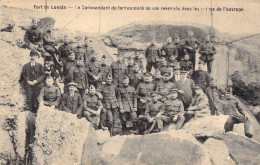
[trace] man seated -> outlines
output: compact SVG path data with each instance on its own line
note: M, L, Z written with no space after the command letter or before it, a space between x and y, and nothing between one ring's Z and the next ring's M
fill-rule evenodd
M42 88L39 96L38 97L38 101L41 107L41 105L49 106L53 108L58 108L60 104L61 95L59 87L54 85L54 81L52 77L50 76L49 75L46 79L46 86Z
M251 138L254 136L249 132L251 131L249 126L250 120L249 122L249 118L245 112L245 107L238 99L233 96L230 90L231 89L227 89L225 94L226 100L224 104L223 105L223 110L224 114L228 114L229 116L224 126L225 132L233 131L233 128L234 124L244 123L244 128L245 136Z
M203 117L207 115L210 115L209 105L207 96L204 94L203 90L204 90L202 85L198 84L195 87L195 95L189 107L190 108L187 108L186 114L190 115L192 117L198 118Z
M145 116L141 115L137 118L143 120L148 123L148 127L144 133L144 134L148 134L152 132L160 132L163 128L163 123L160 117L161 115L160 111L163 103L159 102L158 99L158 93L156 91L152 91L151 94L151 100L147 105L146 111L145 112Z
M67 85L68 87L68 92L63 94L62 97L61 106L61 110L67 112L74 114L77 114L77 117L80 118L82 117L82 109L83 107L81 95L79 93L75 92L77 89L77 84L73 82L72 82Z
M98 93L96 93L96 90L94 86L90 84L89 91L83 98L83 117L84 117L93 125L94 129L96 129L97 131L100 121L100 116L101 110L103 107L102 102L101 104L102 95Z
M172 88L169 92L168 98L164 103L161 108L162 114L160 117L166 126L168 126L172 123L176 123L176 130L181 129L183 125L185 120L184 113L184 108L183 104L181 100L177 99L178 95L178 89Z

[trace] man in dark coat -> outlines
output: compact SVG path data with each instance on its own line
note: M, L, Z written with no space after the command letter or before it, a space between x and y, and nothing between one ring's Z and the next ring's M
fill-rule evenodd
M193 73L193 68L194 70L192 62L189 60L189 54L186 52L183 59L180 61L180 66L181 70L183 70L187 71L189 76L190 76L190 78Z
M73 82L72 82L67 85L68 87L69 92L65 93L62 95L61 106L61 110L69 113L76 114L77 114L77 117L80 118L82 117L82 111L83 107L81 95L74 91L78 90L77 89L77 84Z
M100 73L98 75L97 88L99 88L106 83L106 79L108 75L112 75L112 71L110 66L106 63L108 63L107 58L106 54L105 56L104 54L101 59L101 64L98 72Z
M67 85L70 81L70 77L69 72L70 68L76 66L75 56L74 52L70 52L69 54L68 61L67 59L63 67L64 83L64 93L68 92L68 88Z
M80 39L78 39L77 44L78 45L74 48L74 52L76 56L77 59L79 56L83 59L84 63L84 67L86 65L88 65L88 58L85 51L82 47L81 43L82 43Z
M37 111L38 107L38 103L37 98L40 93L41 88L45 85L44 84L43 81L45 77L44 72L43 66L35 61L38 56L38 53L32 50L30 53L30 62L24 65L22 71L20 82L22 82L27 94L27 102L29 106L29 109L30 111L35 113Z
M145 56L147 60L147 61L146 69L149 73L151 70L153 66L156 70L159 66L158 63L160 55L160 51L158 47L155 44L155 40L152 40L151 45L147 47L147 48L145 52Z
M138 64L134 64L132 73L129 73L128 76L130 81L129 84L131 87L134 87L134 89L137 89L138 85L142 82L143 78L143 74L144 73L140 72L139 66Z
M194 71L191 77L194 80L195 84L199 84L203 86L203 90L205 90L210 84L210 78L209 74L205 71L203 70L204 62L200 60L198 64L198 70Z
M73 50L73 47L69 44L69 40L68 36L64 36L64 44L59 46L58 50L60 54L60 60L61 60L64 65L68 59L69 55Z
M118 54L117 55L117 61L112 63L111 66L113 78L113 84L117 86L118 87L122 85L122 81L124 76L128 75L127 66L123 63L122 58L122 54L120 53Z
M86 62L88 62L91 57L93 56L94 52L94 51L90 44L92 41L90 40L86 37L85 36L84 43L82 46L82 49L86 50L85 51Z
M178 50L174 43L173 44L172 39L173 38L169 37L168 36L167 43L162 46L161 50L161 54L164 58L165 57L166 60L169 61L169 57L172 55L174 55L176 59L178 56Z

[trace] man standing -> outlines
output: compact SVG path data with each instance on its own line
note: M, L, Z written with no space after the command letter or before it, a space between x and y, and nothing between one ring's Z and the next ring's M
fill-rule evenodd
M160 117L165 124L167 126L168 126L172 123L176 123L176 130L181 129L183 125L185 120L184 113L184 108L183 104L181 100L177 99L178 95L178 89L173 88L169 90L169 92L168 99L164 103L161 108L162 110L162 114Z
M86 62L88 62L91 57L92 54L94 54L94 50L92 48L90 44L90 39L89 41L87 37L85 37L84 42L84 46L83 44L82 49L86 50L85 51L86 57Z
M96 90L94 86L92 85L90 85L88 93L83 97L83 117L84 117L93 125L94 129L96 129L97 131L100 122L100 118L101 110L103 107L102 102L101 104L101 99L98 93L96 93Z
M122 83L123 77L128 75L127 68L127 66L123 63L122 58L122 54L120 53L118 54L117 55L117 61L112 63L111 66L113 78L113 84L118 87L122 85Z
M118 89L118 97L119 107L121 115L122 125L123 134L129 134L130 129L134 131L135 131L136 127L137 115L136 113L137 109L137 98L135 90L133 87L129 86L129 78L126 76L125 76L122 83L124 85Z
M174 83L175 83L180 80L180 67L178 66L174 68L173 71L173 76L170 81Z
M69 44L69 40L68 36L65 35L64 38L64 44L60 46L59 46L58 50L60 54L60 60L61 60L64 65L68 59L69 55L73 50L73 47Z
M68 91L70 92L65 93L62 95L61 106L61 110L69 113L76 114L77 114L77 117L80 118L82 117L82 109L83 107L81 95L74 91L78 90L77 89L77 84L73 82L72 82L67 85L68 87Z
M94 85L96 87L97 87L99 76L98 78L100 71L100 63L95 59L97 58L93 56L90 60L86 66L86 69L88 74L89 84Z
M112 71L110 66L107 65L107 59L106 55L103 55L101 59L101 62L100 71L98 75L98 81L97 88L99 88L106 83L106 79L108 75L112 75Z
M169 61L169 57L172 55L174 55L176 59L178 56L178 52L177 48L173 42L172 44L172 39L173 38L169 37L168 36L167 43L162 46L161 50L161 54L164 58L165 57L166 60Z
M80 39L77 40L77 45L74 49L74 53L75 53L77 59L79 56L83 59L84 63L84 67L85 66L87 65L89 61L88 62L88 57L86 56L86 52L85 51L82 47L81 43L82 43Z
M190 108L187 108L186 114L190 115L191 117L200 118L205 116L210 115L208 99L206 95L205 95L203 91L204 89L202 88L204 87L199 84L198 83L195 87L195 95L189 107Z
M70 77L69 72L70 68L76 66L75 57L75 56L74 52L70 52L68 57L68 61L67 59L63 67L64 83L64 93L68 92L68 88L67 85L70 81Z
M144 70L143 61L141 57L140 56L140 52L136 51L135 53L134 62L134 66L135 64L139 65L139 68L142 73Z
M46 86L42 88L39 96L38 97L39 104L40 106L43 105L55 108L59 108L61 97L61 95L59 87L54 85L54 81L52 77L50 76L46 78Z
M30 62L24 65L22 71L20 82L22 82L27 94L27 102L29 106L29 110L32 112L36 113L38 109L38 105L37 98L39 96L40 92L41 89L44 85L43 81L45 77L44 72L43 66L35 61L38 56L38 53L35 51L33 49L30 53Z
M188 33L188 37L185 41L184 46L184 50L185 48L190 57L190 60L193 64L193 68L195 68L196 51L198 48L200 44L198 40L195 37L194 39L194 35L193 31L189 31Z
M158 47L155 44L155 40L153 39L150 46L148 46L145 52L145 56L147 60L146 71L151 72L152 67L154 67L156 70L159 66L158 63L160 55L160 51Z
M187 71L189 76L191 76L193 73L193 65L191 61L189 59L189 55L186 51L184 57L181 61L180 64L181 71L182 70L183 70Z
M217 53L216 48L215 48L213 43L210 41L210 37L208 34L205 38L205 43L201 45L198 52L199 52L200 55L201 53L200 59L204 61L204 63L207 63L207 70L209 74L211 74L212 68L212 64L214 59L214 55Z
M176 58L178 62L179 61L180 62L184 55L183 43L181 41L178 35L176 33L174 36L174 44L177 49L178 53L178 57Z
M199 85L203 86L204 91L209 85L210 83L210 78L209 74L205 71L203 70L204 62L200 60L198 64L198 70L194 71L191 77L194 80L195 84L201 84Z
M139 69L139 65L138 64L134 64L133 68L133 72L129 74L128 73L129 81L130 81L129 84L131 87L134 87L134 89L137 89L138 85L142 82L143 77L143 73L141 73Z

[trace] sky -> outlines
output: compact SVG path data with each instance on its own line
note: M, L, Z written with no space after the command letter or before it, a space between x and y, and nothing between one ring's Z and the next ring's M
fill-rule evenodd
M60 6L62 5L68 8L65 10L57 10L51 9L47 10L46 16L53 17L56 21L55 28L61 28L68 23L70 23L65 27L72 30L78 30L93 33L99 32L99 23L101 33L104 33L121 26L135 22L167 23L172 22L186 22L190 24L194 23L207 25L211 26L211 14L209 10L205 12L205 8L211 7L211 0L27 0L2 0L2 5L4 5L22 8L26 8L45 12L45 9L34 9L34 5L40 6L41 5L45 5L45 1L47 1L48 6ZM260 0L212 0L212 7L216 9L219 7L223 10L224 7L229 8L243 8L244 11L240 12L213 11L213 26L221 32L234 34L245 33L260 33ZM121 7L127 6L132 7L142 7L146 8L147 6L151 7L151 10L130 11L128 10L101 10L103 11L95 10L75 9L75 6L80 6L82 9L82 5L87 6L110 6L110 9L113 5L117 9L119 5ZM153 7L173 7L171 8L179 7L181 11L171 10L166 11L160 10L152 10ZM192 11L182 10L183 7L188 8L192 8ZM199 11L194 11L194 7L199 9ZM200 10L204 7L204 11Z

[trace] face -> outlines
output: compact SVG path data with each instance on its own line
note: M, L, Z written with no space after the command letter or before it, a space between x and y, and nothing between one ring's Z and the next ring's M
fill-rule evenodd
M175 40L176 43L179 43L180 40L179 37L176 37Z
M37 26L37 22L35 21L33 22L31 23L33 24L31 24L33 28L36 28Z
M64 43L67 44L68 44L69 40L68 37L65 37L64 39Z
M69 59L71 60L75 60L75 54L73 53L69 55Z
M136 74L139 70L139 66L138 65L134 65L133 68L133 70Z
M151 98L153 102L157 102L157 97L158 96L154 95L152 96L151 97Z
M172 92L169 97L172 99L176 99L178 97L178 93L176 92Z
M153 46L155 44L155 40L152 40L151 43Z
M164 74L163 76L163 80L166 81L170 80L169 79L169 75L168 74Z
M185 55L184 58L185 60L189 60L189 55Z
M52 30L52 26L51 25L47 25L47 30L50 31Z
M157 78L161 78L162 76L161 77L161 72L158 72L158 70L155 74L156 79Z
M172 41L173 40L169 37L167 40L167 43L171 43Z
M145 82L151 82L152 81L152 77L150 76L145 76L144 79Z
M33 55L35 56L30 56L30 60L31 62L35 62L37 57L38 56Z
M128 86L129 82L129 79L123 79L122 85L123 84L124 86Z
M139 52L138 52L136 53L135 54L135 58L139 58Z
M87 45L88 45L88 40L84 40L84 44Z
M193 37L194 34L191 30L188 34L189 37Z
M79 59L81 60L77 60L77 65L82 66L83 66L83 60Z
M95 88L91 88L90 87L89 92L91 95L95 94L96 90Z
M181 72L180 77L183 81L186 77L187 76L186 73L182 73Z
M171 61L174 61L175 59L175 55L174 57L173 55L169 57L170 62Z
M128 61L128 65L132 66L134 62L133 58L130 58Z
M164 66L166 66L166 60L165 59L161 61L161 64Z
M106 84L107 83L109 86L112 82L112 78L107 78Z
M121 61L122 59L122 55L118 55L117 57L117 61Z
M101 60L102 64L106 64L107 62L107 58L102 58Z
M45 61L45 64L48 68L51 64L51 62L49 61Z
M227 99L230 99L232 95L231 92L226 92L225 95Z
M81 46L81 41L77 41L77 46Z
M69 86L68 89L70 93L72 93L76 91L76 87L74 86Z
M205 41L210 41L210 36L206 36L205 39Z
M46 82L47 86L52 86L53 84L53 79L52 78L48 78L47 80L46 78Z

